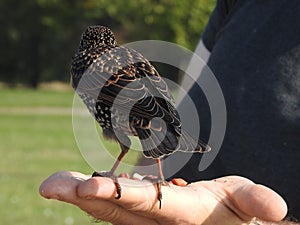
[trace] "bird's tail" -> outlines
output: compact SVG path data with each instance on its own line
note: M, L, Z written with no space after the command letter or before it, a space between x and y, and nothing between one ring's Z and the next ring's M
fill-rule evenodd
M162 156L169 155L176 151L191 152L197 152L204 153L209 151L212 149L208 145L201 141L196 141L196 138L194 138L186 132L184 131L181 132L181 135L176 135L171 131L169 126L166 133L160 131L156 131L153 129L144 129L136 128L137 133L141 142L143 149L144 155L149 158L158 158Z
M211 147L200 140L197 140L197 138L192 137L189 133L183 130L181 132L181 136L179 142L178 151L189 152L198 152L202 153L209 152L211 149Z

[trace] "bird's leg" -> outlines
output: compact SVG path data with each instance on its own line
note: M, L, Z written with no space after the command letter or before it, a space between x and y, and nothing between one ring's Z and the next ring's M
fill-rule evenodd
M112 178L113 181L115 185L116 189L117 196L114 198L118 199L121 198L121 191L122 193L121 187L118 181L118 177L115 174L115 172L117 168L118 167L120 162L126 154L128 151L129 149L130 148L122 144L120 144L121 148L121 152L118 157L110 171L106 172L94 172L92 175L92 177L98 176L103 177L108 177Z
M160 158L157 158L156 161L158 168L158 175L157 177L149 175L144 177L143 180L148 180L156 184L157 188L157 199L159 202L159 209L161 209L162 194L161 190L161 186L164 185L168 185L168 184L165 180L162 170L161 162Z
M167 185L167 181L166 183L164 176L163 175L162 169L161 162L160 158L157 158L156 160L158 168L158 174L157 187L158 191L157 196L159 203L159 209L161 209L162 194L161 190L161 186L163 185Z

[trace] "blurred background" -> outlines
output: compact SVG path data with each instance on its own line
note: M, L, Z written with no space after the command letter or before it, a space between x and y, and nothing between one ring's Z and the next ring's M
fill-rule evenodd
M76 170L87 174L92 172L77 148L72 129L72 106L74 94L69 85L69 71L71 59L77 49L81 34L87 26L97 24L106 26L112 29L119 44L135 41L152 39L173 42L193 51L201 35L209 16L215 5L215 0L128 0L87 0L83 1L75 0L0 0L0 21L1 25L0 40L0 151L0 216L2 224L63 224L67 225L78 224L92 224L92 219L78 209L56 201L45 200L39 196L38 189L41 182L50 174L60 170ZM139 156L129 155L126 159L131 163ZM162 76L169 74L168 70L173 68L162 68ZM177 82L178 76L165 76Z

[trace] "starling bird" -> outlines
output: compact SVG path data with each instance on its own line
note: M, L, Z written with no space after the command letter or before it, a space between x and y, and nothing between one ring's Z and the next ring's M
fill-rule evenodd
M188 133L181 129L181 122L172 97L165 82L160 76L156 69L151 65L149 61L136 51L132 49L117 45L114 35L111 30L103 26L90 26L83 32L78 50L72 60L71 71L71 82L72 86L83 101L92 115L102 128L104 138L111 139L119 143L121 148L121 152L112 168L109 172L94 172L92 176L102 176L111 177L114 181L116 187L117 199L121 197L121 188L115 175L115 171L118 167L119 163L130 148L130 140L128 136L137 136L141 142L144 156L155 159L157 163L159 171L157 181L159 207L161 207L161 186L164 182L164 179L161 167L161 158L176 151L203 152L209 151L211 148L199 141L195 141Z

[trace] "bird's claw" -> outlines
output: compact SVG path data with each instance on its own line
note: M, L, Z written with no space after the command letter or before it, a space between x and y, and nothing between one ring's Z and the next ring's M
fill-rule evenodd
M118 177L113 174L109 171L108 172L104 171L100 172L94 172L92 175L92 177L108 177L112 179L114 183L116 189L117 197L116 195L115 199L119 199L121 198L121 194L122 190L120 185L118 181Z
M164 186L169 186L169 183L165 180L161 178L155 176L149 175L151 176L146 176L142 179L145 180L146 180L150 181L156 185L157 189L157 199L159 202L159 209L161 209L162 201L162 195L161 188L162 184Z

